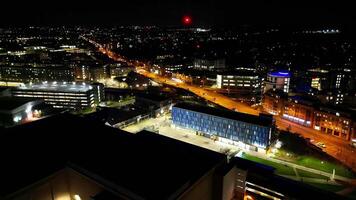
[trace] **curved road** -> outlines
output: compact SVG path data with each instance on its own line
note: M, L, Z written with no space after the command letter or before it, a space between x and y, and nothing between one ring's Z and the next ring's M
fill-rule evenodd
M149 66L145 63L137 61L131 61L110 50L106 49L100 44L83 36L80 37L96 46L98 50L112 59L119 62L124 62L135 68L136 72L149 78L159 83L169 85L187 90L207 100L229 109L249 114L258 115L259 111L254 109L247 105L240 102L235 101L228 97L220 94L214 91L207 90L198 86L193 85L182 82L178 82L166 77L155 74L144 69ZM337 159L349 167L356 171L356 162L355 149L351 147L350 142L327 135L313 129L299 125L283 119L278 116L275 116L276 124L281 130L287 130L289 124L292 128L291 131L302 135L303 137L312 139L316 142L322 142L326 145L325 152Z

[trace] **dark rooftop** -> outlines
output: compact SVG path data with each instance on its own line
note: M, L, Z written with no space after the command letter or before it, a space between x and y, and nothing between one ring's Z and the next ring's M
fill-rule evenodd
M32 183L50 175L66 166L76 166L87 171L96 176L101 177L112 183L146 199L166 199L171 197L176 191L185 186L190 186L202 176L220 163L225 163L226 159L224 155L166 137L145 131L137 134L132 134L77 117L69 114L62 114L12 128L1 130L0 139L3 143L0 147L0 154L2 161L0 168L0 185L0 198L5 197ZM16 146L21 148L15 151Z
M243 113L231 111L229 110L221 109L193 104L184 103L180 103L173 106L180 108L193 111L207 114L224 118L228 118L233 120L240 121L252 124L256 124L262 126L268 126L272 125L272 118L268 118L263 116L259 116L251 115Z
M220 72L217 74L222 75L229 75L244 76L258 76L258 73L256 71L250 70L230 70L228 71Z
M169 94L164 93L160 92L162 93L145 92L144 93L140 92L142 93L135 93L136 97L141 98L147 99L152 101L159 102L166 101L172 99L167 95Z
M0 110L12 110L25 104L30 102L34 101L33 99L25 98L7 97L0 97Z
M100 122L99 121L104 123L107 122L111 125L115 125L116 124L130 119L140 115L149 114L149 111L146 109L135 108L135 110L126 110L114 108L108 108L102 107L104 108L100 108L100 110L90 114L84 116L90 120L93 120Z

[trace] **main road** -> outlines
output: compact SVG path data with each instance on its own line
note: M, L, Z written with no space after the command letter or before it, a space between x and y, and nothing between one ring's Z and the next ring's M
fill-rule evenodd
M260 112L241 102L235 101L228 97L220 94L215 91L207 90L201 87L191 84L185 83L176 79L173 79L150 72L148 64L138 61L132 61L110 50L106 49L100 44L83 36L80 37L84 39L96 46L98 50L112 59L119 62L124 62L134 67L136 72L149 78L156 82L187 90L209 101L217 104L228 109L245 113L254 115L258 115ZM325 152L337 159L349 167L356 171L356 162L355 149L351 147L350 142L339 139L322 133L313 129L296 124L283 119L278 116L275 116L276 124L279 129L285 130L290 129L287 127L292 127L291 131L302 135L303 137L313 139L311 140L322 142L326 145Z

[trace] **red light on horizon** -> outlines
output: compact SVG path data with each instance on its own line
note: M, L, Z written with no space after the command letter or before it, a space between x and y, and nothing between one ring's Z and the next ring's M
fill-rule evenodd
M184 16L183 19L183 24L186 25L191 25L192 24L192 20L191 16Z

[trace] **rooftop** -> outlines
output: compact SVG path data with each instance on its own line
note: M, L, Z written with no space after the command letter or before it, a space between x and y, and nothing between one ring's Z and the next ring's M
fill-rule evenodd
M90 174L112 183L114 187L124 188L145 199L165 199L174 198L174 194L180 189L191 186L201 177L217 165L226 162L226 156L212 151L156 134L144 131L136 134L132 134L69 114L62 114L12 128L1 130L0 139L4 143L0 147L0 154L2 161L0 168L0 184L4 187L0 187L0 198L5 197L65 167L75 166L79 169L83 169ZM18 145L21 149L11 151ZM109 190L114 190L111 186L107 186ZM122 194L127 196L130 200L130 194Z
M82 82L84 83L74 82L45 82L41 83L31 83L22 85L16 89L20 90L24 90L45 91L49 91L68 92L86 92L92 89L92 86L89 84Z
M251 76L258 77L258 73L257 75L256 71L250 70L229 70L231 71L227 71L220 73L217 74L220 75L227 75L242 76Z
M272 125L272 118L270 118L263 116L259 116L242 113L228 110L215 108L211 107L192 104L184 103L180 103L173 106L180 108L193 111L207 114L224 118L228 118L233 120L240 121L252 124L256 124L262 126L268 126Z
M281 77L290 78L291 76L290 72L288 71L276 71L274 72L269 72L268 75L274 77Z

